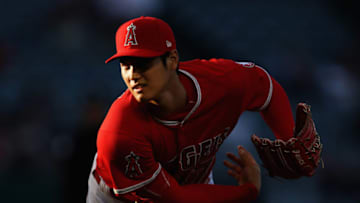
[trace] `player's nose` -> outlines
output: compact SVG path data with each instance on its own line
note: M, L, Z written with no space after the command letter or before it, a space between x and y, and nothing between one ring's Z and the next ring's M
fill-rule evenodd
M132 80L137 80L141 77L141 73L138 71L137 70L133 65L130 66L129 75L129 79Z

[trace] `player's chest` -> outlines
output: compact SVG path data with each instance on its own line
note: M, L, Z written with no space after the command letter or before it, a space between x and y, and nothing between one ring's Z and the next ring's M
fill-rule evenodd
M231 131L236 123L231 119L225 119L221 116L208 115L212 117L207 119L207 116L203 116L196 119L191 119L182 126L171 127L160 124L156 125L156 134L158 135L154 141L155 157L162 165L178 162L183 170L195 167L202 162L208 161L214 157L219 148Z

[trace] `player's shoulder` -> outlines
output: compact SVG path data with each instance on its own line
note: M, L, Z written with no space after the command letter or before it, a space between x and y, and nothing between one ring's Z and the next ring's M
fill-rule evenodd
M134 102L134 99L130 91L127 88L121 95L115 99L111 106L111 108L117 109L115 110L117 111L129 111L134 110L138 106L137 102Z
M195 59L187 61L185 61L181 62L182 65L187 66L202 66L202 67L206 66L223 65L227 65L234 64L234 61L233 61L229 59L215 58L211 58L213 59Z
M251 68L258 67L255 63L251 62L234 62L239 66L240 66L244 68Z
M137 129L135 125L139 125L146 126L147 116L148 116L142 105L137 102L133 97L130 91L126 90L123 94L114 101L109 109L101 126L99 130L114 131L112 132L127 131L134 131Z
M114 101L108 111L99 129L98 134L97 140L98 150L103 150L111 152L115 150L116 152L120 148L126 149L131 146L134 147L140 140L144 141L147 140L147 133L149 130L151 124L149 121L148 116L141 105L135 100L130 92L127 89L123 94Z
M220 76L233 75L231 74L236 73L240 74L245 71L249 70L255 67L258 67L255 63L251 62L240 62L229 59L217 58L207 59L209 60L201 59L197 59L180 63L180 69L184 70L196 75L196 74L200 76L204 75L207 77L211 77L211 75L218 77Z
M252 68L257 66L255 63L246 61L247 62L241 61L235 61L230 59L218 58L213 58L211 59L196 59L188 61L181 62L180 64L182 67L191 68L217 68L225 70L227 69L243 67L244 68Z
M240 67L251 68L255 66L255 63L251 62L237 61L229 59L219 58L211 58L213 59L209 59L208 62L213 64L220 65L235 67Z
M139 108L141 108L141 106L139 104L133 97L129 90L126 90L123 94L116 99L115 100L112 104L109 110L107 115L110 116L114 116L118 118L122 117L126 117L130 118L133 116L140 115Z
M224 58L217 59L213 58L215 59L210 59L209 62L214 64L231 68L237 68L235 69L242 68L253 68L258 66L253 62L247 61L236 61L228 59L222 59Z

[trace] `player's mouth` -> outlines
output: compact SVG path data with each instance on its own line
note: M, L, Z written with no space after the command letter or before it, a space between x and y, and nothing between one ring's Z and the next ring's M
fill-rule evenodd
M142 93L144 89L145 86L147 86L142 84L138 84L132 87L132 88L135 93Z

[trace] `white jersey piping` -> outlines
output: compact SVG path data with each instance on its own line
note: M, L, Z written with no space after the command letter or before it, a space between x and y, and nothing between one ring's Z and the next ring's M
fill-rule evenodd
M272 97L273 91L273 84L271 78L271 77L267 71L263 68L257 65L255 67L255 64L250 62L237 62L235 63L245 66L243 65L249 64L249 65L244 67L248 68L252 68L256 67L264 71L267 76L269 80L270 85L269 86L269 90L267 98L264 103L258 110L258 111L262 111L262 110L266 109L270 102Z
M273 84L270 76L268 72L263 68L259 66L256 66L259 68L264 71L267 76L269 80L270 85L269 86L269 90L267 98L265 102L259 109L259 111L263 111L262 110L266 109L270 102L272 97L273 91Z
M194 76L188 72L184 70L179 69L179 71L189 77L193 82L195 86L197 94L197 100L194 106L191 110L185 117L182 121L172 121L162 120L156 117L154 117L154 119L166 126L175 126L179 125L182 126L187 119L194 113L199 106L201 102L202 96L200 86L198 82Z
M143 187L151 182L157 177L160 172L162 168L160 164L159 163L159 167L158 168L150 178L144 181L139 183L126 188L120 189L113 189L114 193L117 194L124 194L130 192L131 192L140 188Z

